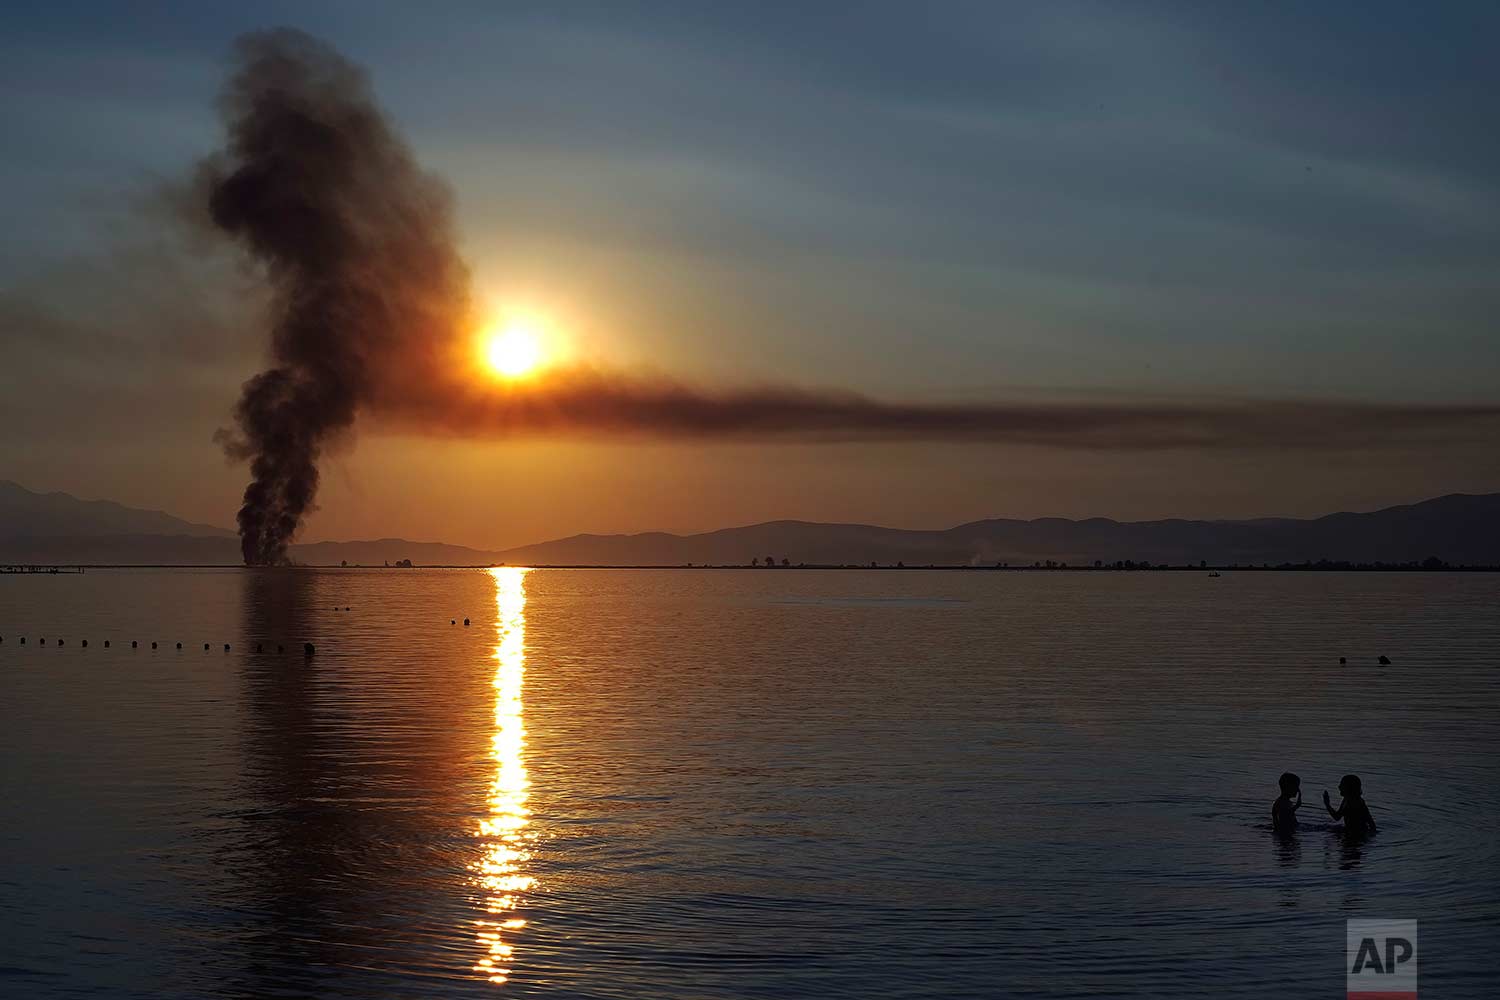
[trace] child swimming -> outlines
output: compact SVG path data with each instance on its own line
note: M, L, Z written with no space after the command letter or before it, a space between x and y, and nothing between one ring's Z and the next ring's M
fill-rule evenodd
M1301 807L1300 776L1287 771L1280 776L1279 783L1281 794L1274 803L1271 811L1273 831L1280 833L1289 833L1297 828L1296 810Z
M1376 833L1377 826L1362 796L1362 783L1360 778L1353 774L1346 774L1341 780L1338 787L1343 799L1338 810L1332 807L1328 790L1323 791L1323 801L1330 816L1335 820L1344 820L1344 833L1360 835Z

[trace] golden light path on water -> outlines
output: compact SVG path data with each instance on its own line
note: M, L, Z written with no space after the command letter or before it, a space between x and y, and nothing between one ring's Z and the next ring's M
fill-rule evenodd
M524 758L525 736L523 715L525 568L504 567L490 570L496 586L498 642L494 654L495 723L491 752L496 772L488 794L488 817L480 822L479 835L485 842L483 857L472 866L484 894L485 918L476 921L478 943L485 949L473 968L493 983L505 983L510 976L514 950L512 940L526 922L515 915L521 902L520 893L532 888L536 880L524 871L531 856L528 846L535 834L529 832L528 781Z

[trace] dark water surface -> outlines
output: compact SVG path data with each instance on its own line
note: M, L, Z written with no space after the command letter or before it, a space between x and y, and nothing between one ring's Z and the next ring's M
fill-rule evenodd
M656 997L1341 996L1346 917L1420 919L1422 997L1493 997L1500 903L1500 575L1202 574L714 571L136 571L0 579L0 989L5 997ZM1360 845L1327 831L1319 799L1347 771L1360 772L1381 833ZM1308 794L1300 835L1278 843L1266 820L1283 769L1299 771Z

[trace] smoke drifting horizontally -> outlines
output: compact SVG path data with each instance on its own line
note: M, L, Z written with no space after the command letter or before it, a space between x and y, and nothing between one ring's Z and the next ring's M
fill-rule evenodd
M1445 442L1488 440L1500 426L1500 405L1462 406L1283 400L1070 402L914 403L878 399L850 392L813 391L784 386L713 390L662 377L581 367L552 373L537 382L514 386L445 385L441 378L414 381L398 395L379 400L372 415L397 429L452 436L506 437L532 433L638 435L668 438L809 441L969 441L1091 449L1377 448L1438 439Z
M224 151L203 165L212 220L262 263L273 293L272 367L248 380L235 412L240 433L225 442L230 456L250 460L252 477L238 515L244 560L252 566L284 562L287 545L313 504L318 484L318 460L329 441L352 427L358 410L387 376L394 358L452 337L467 314L467 275L452 240L448 196L441 183L421 171L375 105L363 73L326 45L300 32L285 29L245 36L237 44L239 65L219 99L228 135Z
M473 376L468 274L453 240L448 193L439 180L423 172L374 102L364 74L326 45L300 32L282 29L245 36L238 43L238 65L219 100L228 135L225 149L201 166L212 221L261 263L272 292L271 367L247 381L235 413L239 432L222 436L229 456L250 462L252 477L238 515L244 560L251 565L278 564L316 497L319 459L329 444L350 433L359 414L424 434L485 437L538 433L640 434L660 437L801 440L977 440L1087 448L1379 447L1414 439L1485 440L1500 419L1500 406L1443 406L1325 402L1073 403L1050 404L988 403L947 405L891 402L849 393L810 391L781 386L716 391L653 375L579 367L512 384L481 381Z

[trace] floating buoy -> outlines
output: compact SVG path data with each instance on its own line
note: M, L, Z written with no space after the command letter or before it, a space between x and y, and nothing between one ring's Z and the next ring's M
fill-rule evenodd
M305 656L311 656L316 653L315 646L309 642L305 642L303 648Z
M284 653L284 646L281 644L277 644L277 653Z
M158 648L158 644L155 640L151 644L151 648L154 650Z
M450 625L456 625L456 619L450 619Z
M24 645L26 642L26 638L21 636L20 640L20 644Z
M110 640L105 640L104 643L104 647L106 648L110 648Z
M255 649L256 652L258 653L262 652L262 644L257 642Z
M1345 656L1340 656L1339 661L1340 665L1345 665L1347 661Z
M181 650L182 648L182 644L180 641L176 643L176 649Z
M225 643L223 649L224 647L224 651L230 651L231 647L229 643Z
M137 648L138 644L137 640L132 640L131 645L132 648Z
M1381 665L1390 665L1391 661L1386 655L1380 655L1377 662Z
M85 638L85 640L82 640L82 646L86 648L88 646L88 642Z
M467 627L470 625L470 620L469 618L465 618L463 622L464 626Z
M65 644L63 639L58 639L57 641L57 645L61 646Z
M41 638L40 640L39 638L39 644L44 646L46 642L45 638Z
M210 644L206 642L205 642L202 648L206 651L210 648Z

